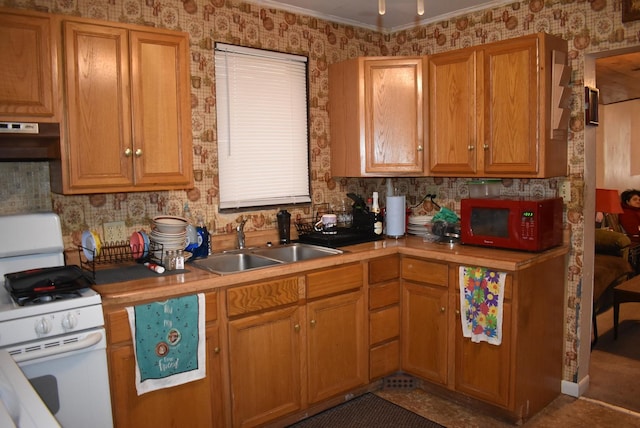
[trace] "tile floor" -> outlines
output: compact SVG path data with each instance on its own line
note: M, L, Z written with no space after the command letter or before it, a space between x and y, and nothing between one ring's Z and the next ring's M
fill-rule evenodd
M537 428L554 428L558 427L567 428L575 427L596 428L640 428L640 414L594 400L586 398L576 398L562 394L522 426ZM481 413L455 403L449 400L443 399L418 389L410 390L402 390L384 389L375 393L380 396L442 425L448 428L492 428L513 427L514 424L486 413Z

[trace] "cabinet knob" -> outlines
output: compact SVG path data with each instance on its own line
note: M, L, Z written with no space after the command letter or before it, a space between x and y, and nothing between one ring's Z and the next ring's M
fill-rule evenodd
M458 309L455 311L456 315L460 315L460 310Z
M316 320L312 319L310 322L311 326L314 327L316 326Z
M423 146L421 145L420 145L417 147L417 151L420 152L424 151L423 150Z
M129 148L128 148L124 151L124 155L127 157L130 157L132 154L132 150Z
M484 150L488 150L489 149L489 145L488 144L484 144L483 147Z
M475 146L473 145L468 145L468 150L471 151L475 149Z
M299 332L300 330L300 326L299 324L295 324L294 326L294 330L295 332Z
M220 349L219 347L215 347L214 349L214 353L218 354L220 353Z
M444 306L440 308L440 310L443 314L445 311L445 307Z
M135 152L136 157L140 157L142 155L142 151L141 149L137 149Z

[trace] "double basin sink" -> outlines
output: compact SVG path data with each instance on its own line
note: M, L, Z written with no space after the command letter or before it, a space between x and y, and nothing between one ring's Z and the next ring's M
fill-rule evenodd
M261 247L230 251L212 255L205 259L197 259L190 263L196 267L221 275L247 271L261 268L336 255L344 253L343 251L335 249L307 244L297 243L275 247Z

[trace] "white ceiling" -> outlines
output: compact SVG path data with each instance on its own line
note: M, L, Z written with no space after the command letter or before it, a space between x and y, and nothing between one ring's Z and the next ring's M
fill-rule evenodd
M386 14L382 16L378 15L378 0L249 0L249 1L270 7L321 18L329 21L362 27L385 32L392 32L412 27L419 24L425 24L493 6L511 3L511 0L424 0L425 13L421 16L417 16L417 0L386 0Z

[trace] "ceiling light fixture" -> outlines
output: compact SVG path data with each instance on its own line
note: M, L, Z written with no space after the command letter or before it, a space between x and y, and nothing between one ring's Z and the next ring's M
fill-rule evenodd
M384 15L386 12L386 1L384 0L378 0L378 11L379 15ZM421 17L424 13L424 0L417 0L417 14Z

